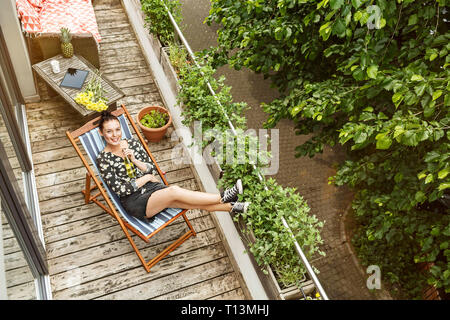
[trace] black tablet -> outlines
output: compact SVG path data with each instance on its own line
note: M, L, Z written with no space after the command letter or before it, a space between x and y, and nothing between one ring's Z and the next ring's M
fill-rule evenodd
M66 73L60 85L62 87L77 89L81 89L84 83L89 72L89 71L71 68L69 68Z

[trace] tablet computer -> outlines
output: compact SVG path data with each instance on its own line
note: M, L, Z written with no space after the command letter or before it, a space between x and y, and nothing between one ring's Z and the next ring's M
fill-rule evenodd
M66 73L61 83L60 82L60 87L63 87L75 89L81 89L86 79L89 72L89 71L72 68L69 68Z

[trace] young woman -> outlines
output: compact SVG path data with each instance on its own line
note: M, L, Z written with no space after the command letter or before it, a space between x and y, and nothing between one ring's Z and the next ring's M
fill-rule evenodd
M241 179L238 180L233 188L225 190L221 195L188 190L177 186L167 186L160 182L156 168L138 140L133 139L122 140L122 133L119 120L109 112L102 112L99 124L99 129L106 142L106 146L97 157L98 168L103 179L113 191L118 195L125 210L130 214L138 218L150 218L166 208L201 209L211 211L246 212L249 205L249 202L236 202L238 195L243 192ZM134 168L130 170L125 164L125 156L133 163Z

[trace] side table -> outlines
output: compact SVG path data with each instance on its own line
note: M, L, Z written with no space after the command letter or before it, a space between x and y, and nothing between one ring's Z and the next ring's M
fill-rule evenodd
M94 66L81 56L75 55L70 58L65 58L60 54L56 56L35 64L32 67L43 80L68 103L85 118L88 119L97 114L96 111L86 109L85 107L76 103L74 99L77 94L82 91L97 70ZM62 87L59 86L69 68L80 69L90 71L81 90ZM123 92L120 89L104 76L102 74L101 79L101 83L105 93L105 96L108 100L108 110L114 110L117 108L116 103L118 100L125 96ZM55 60L59 61L60 68L60 72L56 73L53 73L50 63L51 60Z

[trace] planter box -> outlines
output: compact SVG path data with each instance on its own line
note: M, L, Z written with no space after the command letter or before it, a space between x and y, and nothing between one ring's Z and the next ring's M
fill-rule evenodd
M169 47L162 47L161 52L160 59L160 63L168 79L171 89L176 97L178 95L180 88L178 81L179 80L177 74L174 69L170 62L169 55Z
M313 281L309 279L309 275L306 273L300 281L299 279L298 285L292 285L286 288L283 284L279 283L272 268L269 266L266 267L267 274L262 272L258 275L260 279L266 286L267 291L271 292L272 299L285 300L296 300L304 298L304 297L312 294L315 288ZM245 239L244 243L248 252L249 252L248 242L254 242L255 238L252 232L250 230L250 239L246 239L247 237L247 233L244 235L242 231L247 229L240 219L240 222L234 222L237 230L242 239ZM257 264L255 260L252 255L250 255L256 268L262 269ZM299 289L300 286L302 288L303 292Z

